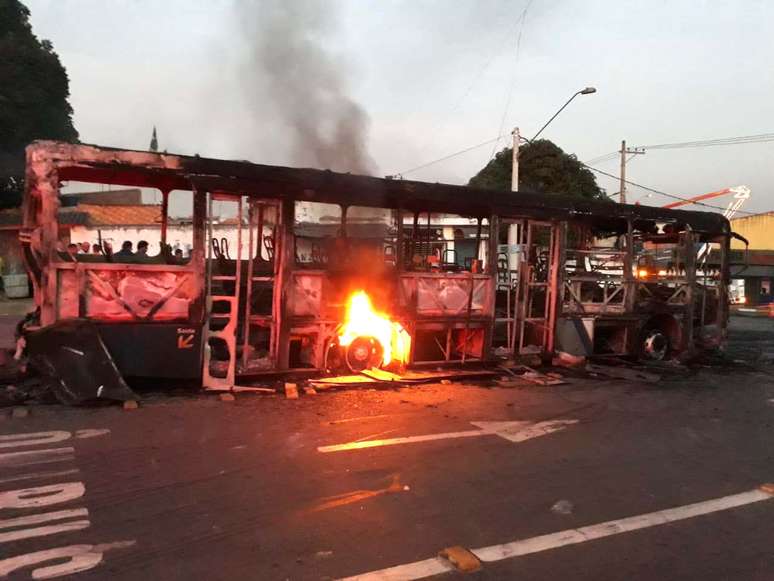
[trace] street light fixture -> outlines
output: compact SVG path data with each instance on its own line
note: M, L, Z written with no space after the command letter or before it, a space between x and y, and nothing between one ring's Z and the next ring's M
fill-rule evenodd
M596 87L587 87L581 90L580 90L573 94L561 108L551 117L537 133L532 139L533 142L553 120L568 106L573 99L579 95L583 95L592 94L596 92Z
M585 87L572 95L567 101L544 125L531 140L521 137L518 127L514 128L513 133L512 165L511 190L514 192L518 191L519 175L519 165L520 143L522 139L530 143L534 141L543 131L569 104L573 99L579 95L586 95L596 93L596 87ZM518 245L520 239L519 232L519 226L516 224L510 224L508 228L508 264L511 275L518 270L518 255L510 250Z

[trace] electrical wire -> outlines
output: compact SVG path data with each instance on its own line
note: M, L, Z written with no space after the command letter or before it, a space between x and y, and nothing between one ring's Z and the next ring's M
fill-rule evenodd
M512 25L507 28L506 32L496 44L495 42L495 47L501 47L500 50L496 50L474 76L471 82L454 105L446 116L450 117L454 114L476 86L483 75L492 64L500 55L505 50L502 46L508 38L512 35L519 23L518 19ZM503 14L504 10L497 14L498 21ZM505 2L504 6L508 4Z
M770 142L774 141L774 132L754 135L732 137L672 143L667 143L639 146L636 149L672 149L695 148L729 145Z
M509 111L516 82L521 43L527 12L532 4L533 0L528 0L516 23L520 23L516 43L512 77L509 87L505 106L498 131L498 135L502 135L505 122ZM490 161L494 158L499 142L499 137L493 147L490 156Z
M625 180L625 184L675 200L689 202L696 205L718 210L725 211L727 208L697 201L691 201L690 199L627 180ZM406 174L423 169L451 158L489 144L504 137L502 135L497 137L453 153L443 157L388 177L401 177ZM580 162L583 167L600 174L614 179L619 180L619 176L610 173L591 166L585 162ZM751 215L756 213L738 210L737 213ZM620 191L607 196L611 198L620 195Z
M624 180L625 184L629 185L657 194L676 200L689 202L692 204L714 209L725 211L727 208L698 201L692 201L688 198L683 197L660 190L634 182L628 180ZM600 170L582 162L579 163L590 170L605 176L618 180L620 180L619 176ZM739 210L736 212L743 214L753 215L756 213ZM619 191L607 197L614 197L620 195Z
M401 172L396 173L386 177L394 178L403 176L436 164L441 162L484 146L499 141L505 135L499 135L498 137L482 142L478 144L455 152L435 160L423 164Z
M754 135L721 138L702 140L679 142L657 144L637 146L633 149L644 150L701 148L709 147L761 143L774 142L774 132ZM605 163L614 159L620 155L620 151L615 151L592 159L587 162L590 164Z
M612 152L607 154L594 158L588 161L589 164L606 163L604 162L610 161L618 157L619 152Z

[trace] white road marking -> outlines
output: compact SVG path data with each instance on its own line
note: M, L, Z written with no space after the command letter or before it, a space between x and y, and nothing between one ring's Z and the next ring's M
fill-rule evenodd
M0 529L31 525L77 517L88 517L88 509L84 508L78 508L76 509L63 510L14 518L10 519L0 520Z
M488 562L539 552L567 545L585 542L609 536L684 520L753 503L772 499L772 495L759 489L683 506L605 522L576 529L569 529L561 532L478 549L472 551L481 561Z
M96 437L110 434L110 429L82 429L76 431L74 435L75 439L83 439Z
M474 425L489 433L497 435L510 441L516 443L560 431L571 425L577 424L579 420L571 419L569 420L557 420L538 422L537 423L529 422L500 421L496 422L470 422Z
M471 550L473 554L483 562L493 562L558 548L569 545L582 543L605 537L675 522L772 499L772 493L759 489L754 489L745 492L678 507L653 512L539 536ZM349 577L340 581L407 581L421 579L450 570L448 563L441 557L437 557Z
M0 449L58 443L70 439L72 434L66 431L49 431L42 432L19 434L4 434L0 435ZM110 433L110 429L82 429L75 432L74 437L78 439L82 439L106 435Z
M71 437L70 432L64 431L51 431L44 432L21 434L10 434L0 435L0 449L5 448L28 446L56 443L64 441Z
M325 453L424 442L438 440L496 435L515 443L538 437L563 430L569 425L576 424L579 420L557 420L540 422L522 421L502 421L470 422L481 429L445 433L372 440L359 440L342 444L331 445L318 447L318 452Z
M28 473L7 478L0 479L0 484L32 479L49 478L77 474L80 472L78 468L68 469L69 470Z
M318 451L324 453L387 446L447 439L474 437L489 435L485 432L478 430L463 431L438 434L433 434L377 440L371 440L352 442L341 444L318 447Z
M0 533L0 543L15 541L66 532L81 530L88 528L90 525L90 520L79 520L59 524L7 532L5 533Z
M6 508L11 509L42 507L69 501L82 497L86 491L82 482L67 482L48 485L0 492L0 509Z
M444 559L440 558L433 558L384 569L372 572L345 578L338 581L407 581L417 579L421 579L453 571L455 568Z
M32 573L32 579L47 579L76 573L94 568L102 561L103 553L95 550L94 545L86 544L82 545L74 545L30 553L0 561L0 578L5 577L14 571L52 561L60 561L64 559L69 559L65 563L34 569Z
M397 431L397 427L396 429L391 429L381 432L362 437L357 440L355 440L355 442L359 442L367 440L388 434Z
M94 568L102 562L105 550L134 546L134 540L95 545L73 545L29 553L0 560L0 579L21 569L32 568L31 575L32 579L48 579L71 575ZM0 520L0 544L87 529L90 525L88 508L74 508ZM0 509L33 509L71 501L83 497L86 491L83 482L66 482L57 484L6 491L0 491ZM15 452L0 453L0 468L25 466L75 460L73 447ZM0 449L5 449L58 443L69 439L74 436L65 430L22 434L12 434L0 435ZM71 469L43 471L20 474L0 479L0 484L32 479L61 477L80 473L76 467ZM82 429L74 434L75 439L93 438L111 433L109 429ZM54 563L45 567L33 568L48 562Z
M41 464L70 461L74 461L74 448L69 447L59 448L19 452L4 453L0 454L0 467L24 466L28 465Z

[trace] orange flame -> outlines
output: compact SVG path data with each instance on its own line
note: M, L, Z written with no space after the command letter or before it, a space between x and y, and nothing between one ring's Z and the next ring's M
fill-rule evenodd
M347 346L358 337L372 337L380 343L383 349L383 364L387 365L393 361L403 364L408 362L411 340L409 335L399 323L390 320L388 316L374 310L369 297L363 290L354 293L349 297L345 319L339 335L339 345Z

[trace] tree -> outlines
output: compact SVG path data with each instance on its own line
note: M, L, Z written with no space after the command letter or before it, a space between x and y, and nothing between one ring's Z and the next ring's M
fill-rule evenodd
M18 0L0 0L0 207L16 206L20 203L24 173L24 148L32 141L38 139L52 139L77 142L78 134L73 125L72 118L73 110L69 103L69 79L50 41L38 39L33 33L29 20L29 9Z
M519 191L544 193L549 194L553 193L566 194L590 198L605 199L604 191L597 184L594 174L582 164L574 155L568 154L549 140L541 139L526 144L520 148L519 159ZM506 148L501 151L481 170L469 182L470 186L489 189L510 190L512 173L512 148Z

